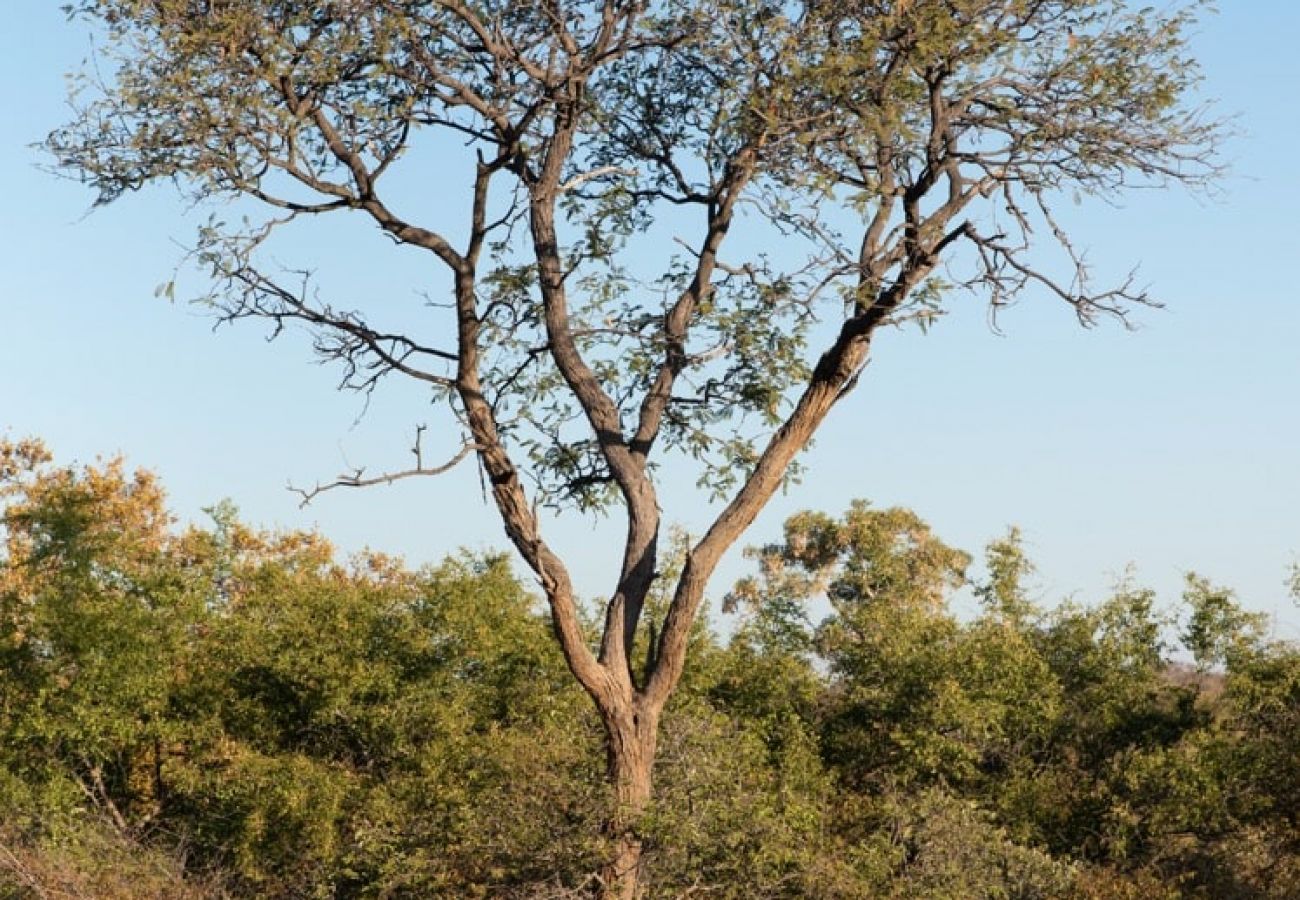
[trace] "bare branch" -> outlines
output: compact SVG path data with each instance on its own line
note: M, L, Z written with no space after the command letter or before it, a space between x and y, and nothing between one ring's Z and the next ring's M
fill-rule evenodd
M610 165L600 167L591 171L574 176L559 186L557 193L562 194L575 189L586 182L616 174L630 177L634 177L639 173L634 169L619 166Z
M301 496L300 508L305 508L320 494L339 488L363 488L383 484L390 485L400 480L409 478L441 475L452 469L472 453L482 448L473 442L467 442L444 464L432 466L426 465L423 458L422 439L427 426L417 426L415 440L411 451L417 461L413 467L403 470L388 472L374 476L366 477L364 468L357 468L328 483L319 483L306 489L289 486L289 490Z

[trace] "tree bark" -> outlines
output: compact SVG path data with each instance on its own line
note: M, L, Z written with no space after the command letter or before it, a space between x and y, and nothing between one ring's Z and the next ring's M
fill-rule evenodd
M614 797L614 808L605 827L614 849L601 875L601 900L638 900L645 895L645 881L643 877L643 837L640 831L640 821L648 806L652 790L652 775L657 739L658 713L640 709L639 701L635 700L603 715L607 736L607 773Z

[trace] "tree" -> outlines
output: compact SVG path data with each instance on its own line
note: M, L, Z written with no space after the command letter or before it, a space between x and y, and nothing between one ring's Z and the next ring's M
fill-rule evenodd
M11 752L0 764L19 759L26 782L39 785L37 807L52 815L84 797L123 836L159 814L166 791L161 769L166 746L185 731L167 710L171 683L183 677L182 657L204 608L203 583L184 569L186 555L171 534L158 480L147 473L126 474L121 459L83 469L50 467L50 458L39 442L0 440L0 665L7 674L0 689L0 737Z
M1134 11L1122 0L873 0L846 4L765 0L581 0L524 4L491 0L73 0L70 8L105 31L104 72L70 123L47 140L58 163L87 180L104 204L155 180L175 180L201 200L247 199L269 210L239 228L214 221L201 230L193 258L213 277L209 299L224 317L307 325L321 354L344 365L344 385L367 392L391 374L425 383L449 405L448 422L462 437L449 465L473 455L482 469L509 539L540 582L567 665L597 706L608 740L608 773L617 797L609 828L617 846L603 879L608 896L635 896L642 866L636 817L648 804L660 714L682 675L690 630L716 564L760 512L831 409L857 384L880 328L935 320L948 293L937 267L954 262L959 286L986 292L995 310L1030 285L1066 301L1085 324L1151 300L1130 283L1099 289L1051 208L1063 193L1113 194L1134 181L1198 182L1211 175L1217 126L1187 104L1196 73L1183 40L1198 4ZM353 307L323 299L308 273L268 268L266 250L287 225L324 214L356 212L399 244L425 253L448 277L450 302L406 316L378 303ZM632 650L657 573L661 515L656 463L673 454L692 460L725 505L688 551L667 612L636 661ZM627 533L597 647L589 646L568 569L542 535L539 505L582 513L621 508ZM418 222L393 184L419 158L436 159L442 201L464 214L456 224L444 212ZM417 439L415 467L371 479L359 470L308 492L436 473ZM735 231L781 247L780 255L729 258ZM1028 253L1038 233L1060 249L1063 268ZM825 345L809 366L803 348L814 335Z

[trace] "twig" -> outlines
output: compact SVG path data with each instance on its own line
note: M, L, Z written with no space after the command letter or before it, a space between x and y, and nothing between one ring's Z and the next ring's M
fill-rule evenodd
M364 476L364 468L356 468L352 472L339 476L335 481L325 484L318 484L309 489L296 488L291 483L288 488L302 497L300 508L306 507L321 493L338 488L361 488L384 484L391 484L399 480L419 476L431 476L443 474L453 468L471 454L482 448L478 443L466 442L450 460L438 466L426 466L423 458L422 439L426 426L417 426L415 442L411 450L416 459L416 465L409 469L385 473L368 478Z

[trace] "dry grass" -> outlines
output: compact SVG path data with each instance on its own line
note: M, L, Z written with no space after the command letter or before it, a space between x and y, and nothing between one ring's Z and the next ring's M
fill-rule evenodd
M227 895L214 884L206 884L184 877L182 863L179 859L118 834L108 827L97 823L79 828L61 840L27 838L0 825L0 900L223 900Z

